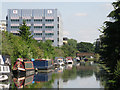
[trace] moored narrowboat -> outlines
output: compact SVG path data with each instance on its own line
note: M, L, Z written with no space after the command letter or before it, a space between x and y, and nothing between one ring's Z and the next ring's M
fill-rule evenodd
M40 59L35 59L33 62L33 63L35 70L47 70L52 69L53 65L52 64L52 60Z
M18 58L14 64L13 69L13 74L16 75L23 75L24 77L24 75L28 76L29 75L34 74L34 68L33 61L26 59L24 59Z
M66 64L73 64L73 62L72 57L66 57Z
M64 58L62 57L56 57L55 60L57 63L57 64L61 66L64 65Z

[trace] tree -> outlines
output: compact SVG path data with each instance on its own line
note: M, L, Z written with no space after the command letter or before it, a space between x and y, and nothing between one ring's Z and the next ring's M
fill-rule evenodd
M104 28L102 37L101 38L101 51L100 53L101 57L108 67L110 67L110 68L113 72L115 68L118 60L120 60L120 1L118 0L118 2L114 2L113 5L115 10L114 10L107 16L110 18L112 18L110 19L115 21L107 21L103 24L105 24L105 28Z
M92 52L90 53L94 52L94 47L92 43L86 42L81 42L77 44L77 48L79 52Z
M62 46L61 48L64 52L64 57L70 56L74 57L76 55L77 49L76 50L77 41L73 39L68 39L68 43Z
M32 38L31 33L29 30L31 29L26 25L26 24L25 20L23 20L23 24L21 25L19 29L20 29L19 34L24 40L28 41Z
M120 78L119 80L120 74L120 62L119 64L120 60L120 0L116 1L118 2L114 2L112 3L114 7L114 10L107 16L112 19L110 20L112 21L108 21L104 22L104 27L102 32L103 34L101 38L100 37L101 41L101 46L100 51L101 59L106 65L106 66L110 68L112 74L112 78L110 79L115 80L115 83L112 85L116 88L117 87L119 87L120 83Z

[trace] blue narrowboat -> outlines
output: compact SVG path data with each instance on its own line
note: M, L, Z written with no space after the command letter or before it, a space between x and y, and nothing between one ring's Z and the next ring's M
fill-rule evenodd
M52 60L39 59L35 59L33 62L33 63L35 70L47 70L52 68Z

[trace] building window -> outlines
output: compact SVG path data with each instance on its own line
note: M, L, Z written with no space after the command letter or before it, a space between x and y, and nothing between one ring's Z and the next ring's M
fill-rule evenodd
M34 26L34 28L42 28L42 26Z
M11 26L11 28L19 28L19 26Z
M59 38L57 38L58 43L59 42Z
M19 19L11 19L11 22L19 22Z
M54 42L54 40L51 41Z
M59 35L59 31L57 31L58 36Z
M34 33L34 35L42 35L42 33Z
M57 21L59 22L59 17L57 17Z
M57 28L59 28L59 24L57 24Z
M45 21L51 22L55 20L53 19L45 19Z
M25 19L26 23L27 22L31 21L31 19Z
M54 28L54 26L45 26L45 28Z
M13 35L18 35L19 37L19 33L13 33Z
M42 21L42 19L34 19L34 21Z
M45 35L54 35L54 33L45 33Z

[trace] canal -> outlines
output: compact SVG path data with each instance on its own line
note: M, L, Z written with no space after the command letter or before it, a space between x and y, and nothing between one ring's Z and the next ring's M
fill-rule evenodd
M21 76L23 77L19 76L15 77L15 75L12 79L12 83L11 87L14 88L104 88L103 84L104 84L102 80L101 79L101 73L102 75L101 70L102 70L100 66L96 64L87 63L83 64L78 63L74 63L74 65L68 64L70 65L61 66L58 68L53 69L53 71L48 73L35 72L33 75L27 76Z

